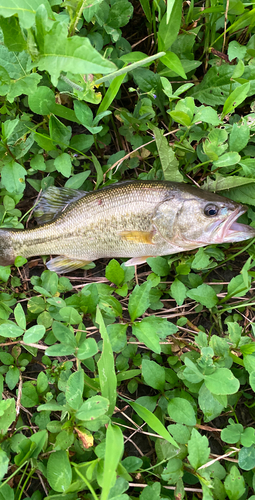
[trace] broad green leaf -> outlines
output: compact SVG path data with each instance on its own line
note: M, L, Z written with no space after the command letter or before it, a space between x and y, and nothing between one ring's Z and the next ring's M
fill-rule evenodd
M157 363L156 362L144 359L142 362L142 374L146 383L150 386L157 390L158 390L163 393L165 386L165 369Z
M159 276L167 276L169 272L169 266L167 260L163 257L159 257L151 257L147 258L147 262L148 264L151 268L153 272Z
M14 311L14 316L17 323L19 327L23 329L24 331L26 328L26 319L24 311L20 303L18 303L15 308Z
M78 351L77 349L76 355L79 360L84 360L93 357L98 351L98 347L96 342L94 338L88 338L83 341L79 346Z
M11 272L11 266L0 266L0 280L7 282L10 276ZM6 319L8 319L7 317Z
M246 50L246 46L240 45L235 39L228 44L228 53L229 61L231 61L236 58L241 59L242 59L245 57L247 49Z
M60 117L73 122L80 123L76 116L74 111L62 105L56 103L55 98L54 92L48 87L40 86L34 92L29 94L28 101L30 109L35 113L45 115L54 114ZM42 136L37 135L38 139Z
M44 336L45 332L45 327L42 325L34 325L25 332L23 339L25 343L36 343Z
M1 481L7 472L9 463L9 459L8 456L5 451L1 448L0 449L0 479Z
M229 500L239 500L244 493L246 488L245 487L245 483L244 478L240 473L239 469L234 465L230 468L230 472L227 476L224 482L225 489L228 496Z
M13 160L12 161L4 165L1 174L1 179L2 183L9 193L22 194L25 188L25 177L27 173L25 169L18 163Z
M88 38L73 36L68 38L68 29L66 23L56 22L48 33L44 36L44 45L39 58L36 63L40 71L45 70L49 72L51 76L53 85L57 86L57 82L60 75L61 71L67 72L69 71L74 74L93 74L98 73L107 74L112 72L117 68L112 62L102 57L97 50L93 48Z
M158 38L159 50L169 50L171 46L176 39L180 29L182 12L182 0L171 0L170 5L167 10L167 14L164 15L159 25L158 34Z
M208 389L214 394L219 395L225 395L234 394L239 391L240 383L239 381L228 368L218 368L215 372L210 375L204 375L205 384Z
M97 305L96 320L99 326L99 330L103 340L102 354L100 358L97 363L98 367L100 385L102 396L108 399L110 404L107 414L112 415L115 407L117 396L117 380L115 370L114 360L113 353L111 345L107 331L105 326L101 312Z
M173 52L167 51L165 56L161 57L160 60L164 65L173 71L178 75L185 79L187 78L187 77L184 71L181 61L177 55Z
M240 441L241 435L244 429L242 425L238 423L236 423L231 419L229 419L230 424L225 428L221 431L221 439L225 442L229 444L236 444Z
M240 468L247 471L253 469L255 466L255 446L253 445L249 447L242 447L240 451L238 457L238 464Z
M21 336L24 332L25 331L14 323L12 322L8 322L10 323L4 323L0 325L0 336L6 337L9 338L15 338Z
M130 296L128 305L128 309L130 316L132 322L140 316L146 311L150 304L149 295L152 285L149 281L147 281L141 285L136 285Z
M160 339L156 332L154 327L152 323L150 322L150 318L145 318L140 322L135 322L132 326L132 331L133 335L135 335L139 341L143 343L150 349L154 352L158 354L160 354L161 350L160 344L159 343ZM143 321L146 320L148 321Z
M202 436L196 429L192 429L191 438L188 443L188 459L193 468L197 469L208 461L210 452L209 444L208 440L206 436Z
M62 150L68 147L71 138L72 132L71 127L65 125L53 115L50 116L49 124L49 128L50 136L53 141L60 146ZM56 162L60 161L58 155L55 159L54 163L58 171L60 171L65 177L64 170L62 173L62 170L57 168L57 166ZM70 157L67 153L63 153L59 155L62 157L62 162L67 162L68 160L64 157L62 155L66 154L69 158L71 164ZM61 167L61 161L59 166ZM71 170L70 168L70 172L71 174Z
M162 479L167 482L167 484L175 485L178 481L183 475L183 461L178 458L171 458L167 463L161 475Z
M69 487L71 483L72 479L72 471L70 463L66 451L57 451L50 454L49 458L47 462L47 479L50 485L53 490L60 493L64 493Z
M209 308L213 307L218 303L218 299L216 294L212 287L204 283L196 288L187 291L187 296L196 301Z
M172 297L173 297L178 305L182 305L186 297L186 288L184 284L177 278L175 278L170 288Z
M193 121L196 122L200 121L211 124L211 125L218 126L220 123L217 112L216 110L209 106L201 106L197 108L196 109L196 113Z
M105 271L105 275L107 279L116 285L119 286L123 283L125 276L124 270L123 270L118 262L114 259L112 259L106 267Z
M46 349L45 354L48 356L64 356L73 355L75 351L75 348L71 345L64 344L60 343L62 344L56 344L51 346Z
M205 384L203 384L200 389L199 391L199 395L198 400L199 406L202 411L204 415L204 420L205 422L209 422L211 421L218 416L219 416L224 409L224 405L220 404L219 402L207 388Z
M64 307L59 310L59 313L63 320L64 321L71 324L79 324L81 321L81 317L75 308L74 308L70 306L66 306L68 307Z
M222 119L228 114L233 112L235 108L239 105L245 100L248 95L250 88L250 83L248 82L242 85L238 86L235 90L233 90L227 99L223 107L222 115Z
M172 399L171 398L168 404L168 413L171 419L178 423L183 424L190 426L192 426L196 425L196 416L193 408L191 404L188 400L180 398L181 397L176 397Z
M240 125L236 123L233 124L232 129L229 136L229 145L230 151L234 151L239 152L246 146L249 140L250 136L250 129L246 121L245 121Z
M71 344L74 348L77 346L72 329L71 329L67 327L61 323L56 321L54 321L52 325L52 328L54 335L58 341L62 343L70 346Z
M254 393L255 391L255 371L252 371L249 376L249 382L251 387Z
M78 410L80 407L82 403L83 399L82 399L84 384L84 373L82 369L79 370L71 374L67 382L66 389L66 394L65 392L67 402L74 410Z
M5 381L8 386L10 390L13 390L19 380L20 372L18 368L14 366L10 366L8 372L7 372L5 377Z
M0 418L1 422L0 429L0 435L3 436L7 433L8 429L14 421L16 417L16 413L15 402L14 398L9 398L11 399L1 400L0 403Z
M91 171L89 170L85 170L87 171L76 174L71 177L66 181L65 186L66 187L74 189L78 189L82 186L85 181L89 176L91 173Z
M110 489L114 486L116 479L116 470L119 463L122 457L124 449L124 440L122 430L117 426L109 424L106 433L106 442L104 462L104 466L102 483L102 487L101 500L108 500L109 496Z
M18 18L13 15L7 19L1 16L0 23L1 28L3 32L4 38L4 43L6 47L7 47L9 51L17 52L21 52L27 48L27 44L23 33L20 27L19 23Z
M238 164L241 158L239 154L235 152L227 152L219 157L219 159L213 162L213 166L216 168L220 168Z
M27 29L33 25L35 21L35 14L38 7L42 4L44 5L46 9L48 14L54 18L54 15L47 0L17 0L19 1L11 0L2 0L0 7L0 15L6 18L8 18L16 14L18 14L21 27Z
M97 418L107 413L109 409L109 400L104 397L100 396L94 396L88 399L81 405L76 413L76 417L80 420L87 421L92 421Z
M151 412L148 409L137 403L133 402L134 403L129 403L136 412L153 430L156 433L174 446L178 448L179 448L178 444L176 442L168 432L160 420Z
M56 170L62 174L65 177L69 178L71 174L72 168L72 164L71 160L70 155L66 153L62 153L54 160L54 164L56 168Z

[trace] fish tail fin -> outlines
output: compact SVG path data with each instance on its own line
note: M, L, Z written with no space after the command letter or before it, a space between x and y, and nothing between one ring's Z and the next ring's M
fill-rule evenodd
M13 229L11 230L3 228L1 228L0 231L0 265L3 266L9 265L13 264L16 257L14 253L14 251L12 241L12 233Z

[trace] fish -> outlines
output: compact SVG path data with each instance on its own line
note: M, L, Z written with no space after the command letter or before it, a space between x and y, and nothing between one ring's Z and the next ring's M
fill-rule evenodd
M18 255L27 258L42 255L57 255L47 262L47 268L60 274L72 271L101 258L129 258L124 265L129 266L145 263L147 258L174 254L179 252L188 251L211 244L237 242L255 237L255 228L236 222L240 215L246 212L246 207L231 200L188 184L166 181L135 180L112 184L98 190L88 192L66 188L50 187L44 192L34 213L38 226L30 229L0 228L0 265L12 265Z

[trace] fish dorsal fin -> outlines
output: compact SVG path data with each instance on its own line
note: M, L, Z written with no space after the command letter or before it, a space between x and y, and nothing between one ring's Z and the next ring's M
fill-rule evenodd
M85 191L78 190L67 188L60 188L53 186L51 186L44 191L38 203L35 208L34 212L34 216L38 224L43 224L49 222L53 220L58 216L68 207L70 203L74 202L86 195Z
M52 259L46 263L48 269L57 273L62 274L72 271L73 271L86 265L90 263L92 261L90 260L83 260L73 259L62 255Z

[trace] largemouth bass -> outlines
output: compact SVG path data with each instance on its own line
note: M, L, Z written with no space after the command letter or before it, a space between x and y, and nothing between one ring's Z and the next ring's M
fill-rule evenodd
M35 212L39 226L33 229L22 230L8 229L0 229L0 265L12 264L18 255L28 258L39 255L59 255L46 263L49 270L61 273L71 271L100 258L131 257L124 265L129 266L144 263L148 257L168 255L193 249L210 244L240 241L255 237L255 229L236 222L237 218L247 211L245 207L228 199L187 184L163 181L128 181L108 186L98 191L87 192L64 188L50 187L44 192Z

